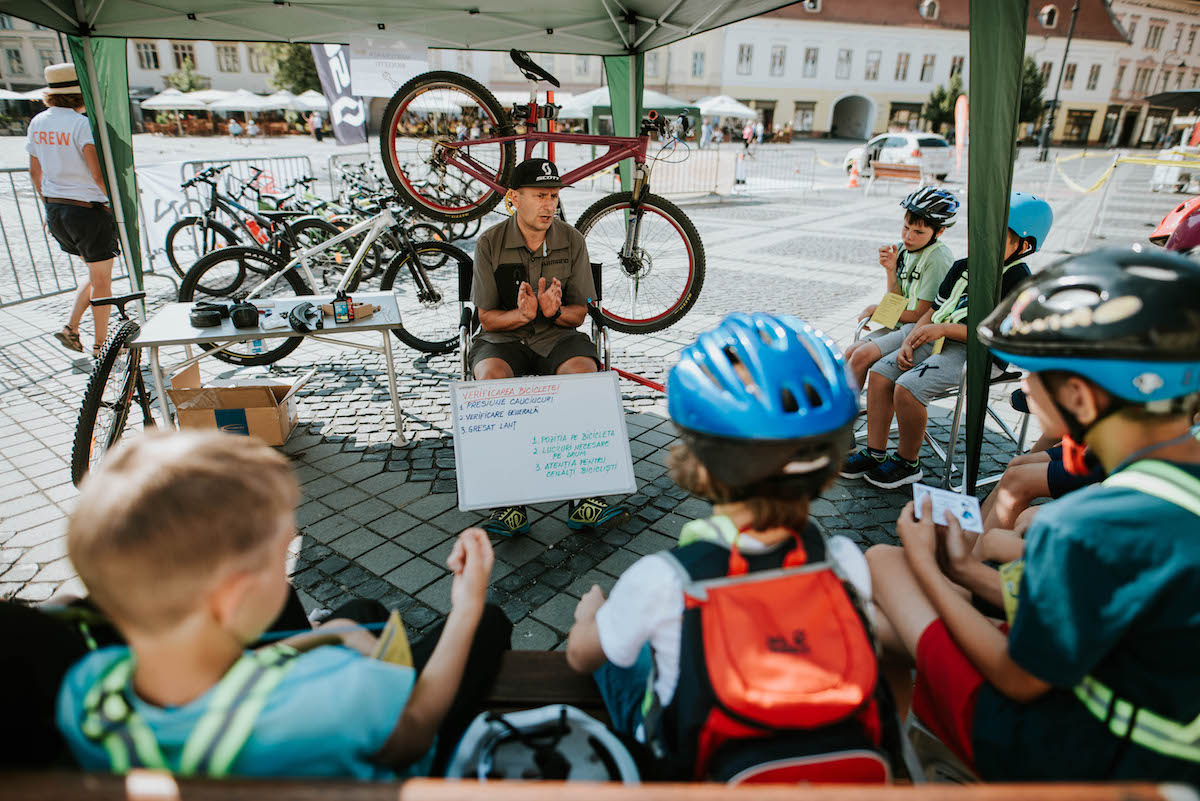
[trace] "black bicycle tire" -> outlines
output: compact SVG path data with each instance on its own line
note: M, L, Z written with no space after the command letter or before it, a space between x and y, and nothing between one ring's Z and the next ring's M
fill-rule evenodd
M432 85L449 85L475 97L486 110L491 113L502 136L511 136L515 132L508 120L508 114L488 89L470 77L450 71L433 71L416 76L404 84L388 102L381 120L380 135L381 155L386 174L399 196L423 216L442 222L465 221L482 217L499 203L504 194L491 189L475 204L464 211L450 212L436 208L423 200L421 195L412 191L407 181L401 174L396 159L394 131L408 101L420 88ZM507 142L500 145L501 159L497 183L502 186L508 186L516 160L515 143Z
M172 225L166 234L164 248L168 261L175 273L181 278L186 274L186 269L181 268L176 255L174 243L179 232L190 226L198 224L203 217L196 215L181 218ZM216 220L208 219L208 225L227 241L225 247L240 244L242 240L238 237L237 233L223 223ZM206 253L199 253L196 258L202 257Z
M200 259L187 274L181 283L178 298L180 302L192 302L195 290L204 272L214 264L229 259L252 257L256 259L273 261L281 271L286 264L279 257L258 248L239 246L215 251ZM224 350L213 354L214 358L227 363L242 366L259 366L271 364L283 358L295 350L303 342L303 337L291 337L281 341L281 345L259 354L245 356ZM293 268L283 273L283 277L298 295L313 295L312 291ZM215 346L201 343L201 348L207 351L213 350Z
M430 242L449 242L446 231L440 227L432 223L416 223L408 227L407 232L408 238L415 243ZM436 268L441 267L449 256L447 255L435 264L425 262L426 268ZM421 238L415 234L420 231L434 234L434 236L426 238ZM402 249L402 245L396 249L398 250Z
M340 234L344 230L328 220L315 216L305 216L288 224L293 237L298 237L302 232L319 230L331 238ZM372 263L372 254L370 250L364 260L345 288L347 292L353 292L359 288L364 273L378 269L378 254L375 254L375 259ZM350 240L345 244L351 259L362 239L361 235L359 238ZM335 288L329 287L330 293Z
M469 239L477 235L482 224L482 219L477 218L469 221L454 223L450 225L451 241L457 241Z
M71 461L71 476L73 484L78 486L90 468L98 413L105 389L121 355L121 348L140 333L140 325L135 321L124 321L111 332L101 350L95 366L86 386L75 429ZM105 451L109 450L121 436L130 410L137 372L140 368L140 348L129 348L126 355L127 360L121 393L124 398L123 406L106 435Z
M457 323L459 318L458 273L457 266L446 265L446 261L454 259L469 267L472 263L471 257L459 248L444 242L414 243L412 251L405 247L390 262L384 274L381 284L382 291L391 291L401 268L413 269L406 264L415 255L419 257L432 251L443 253L445 257L436 271L449 270L453 271L452 297L442 299L447 311L448 319L452 319L450 326L454 333L443 340L431 340L417 335L404 325L404 315L402 311L399 326L392 331L405 345L424 353L439 354L452 352L458 345Z
M681 292L679 300L659 316L642 322L632 322L615 318L602 307L601 311L611 329L624 333L641 334L652 333L663 330L677 322L690 311L697 301L704 284L706 263L703 243L693 223L676 205L659 196L646 193L639 202L639 206L656 208L672 220L682 232L693 254L693 263L690 280ZM603 197L583 212L574 226L586 238L588 232L606 209L632 204L632 192L621 192Z

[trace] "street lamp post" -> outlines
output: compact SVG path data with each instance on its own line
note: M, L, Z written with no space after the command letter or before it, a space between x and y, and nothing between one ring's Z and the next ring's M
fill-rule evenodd
M1070 21L1054 97L1052 105L1042 130L1037 160L1043 162L1047 160L1051 134L1059 103L1059 98L1064 74L1079 7L1079 0L1075 0Z

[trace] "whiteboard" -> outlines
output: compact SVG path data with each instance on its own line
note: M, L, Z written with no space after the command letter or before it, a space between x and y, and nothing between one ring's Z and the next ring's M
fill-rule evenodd
M636 485L617 374L606 372L584 374L451 383L451 401L459 506L463 511L636 492Z

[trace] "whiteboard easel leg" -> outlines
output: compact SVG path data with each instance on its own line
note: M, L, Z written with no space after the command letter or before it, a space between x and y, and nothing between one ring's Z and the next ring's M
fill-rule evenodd
M398 399L393 352L391 340L391 330L385 329L381 332L383 340L389 392L394 415L396 434L393 444L400 446L406 445L408 441L404 433L403 419Z

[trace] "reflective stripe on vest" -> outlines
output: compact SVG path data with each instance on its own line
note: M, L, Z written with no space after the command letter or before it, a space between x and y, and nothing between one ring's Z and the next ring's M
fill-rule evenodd
M226 775L248 739L269 695L291 668L298 653L289 646L276 645L243 655L214 688L212 698L201 718L185 742L176 773L187 776L195 775L217 778ZM119 659L91 688L84 699L84 717L81 728L85 736L101 743L108 755L112 772L122 774L133 768L171 770L151 729L133 708L129 695L133 668L132 655Z
M946 302L940 305L933 315L931 321L936 324L951 323L962 323L968 317L968 307L965 303L959 306L968 288L968 276L969 270L964 269L963 273L956 281ZM1024 262L1016 262L1004 266L1001 272L1001 277L1011 268Z
M1167 719L1118 697L1110 688L1092 676L1085 676L1074 689L1075 694L1089 712L1106 725L1115 736L1125 738L1161 755L1200 763L1200 717L1186 724ZM1200 517L1200 480L1178 467L1158 460L1142 460L1104 480L1103 485L1133 489L1174 504Z
M907 311L916 310L919 300L915 293L910 297L909 290L918 288L920 279L932 254L948 247L945 243L936 240L919 252L918 258L914 260L911 266L906 262L907 270L897 276L897 284L901 294L908 299ZM910 257L914 255L911 251L904 250L904 256Z

